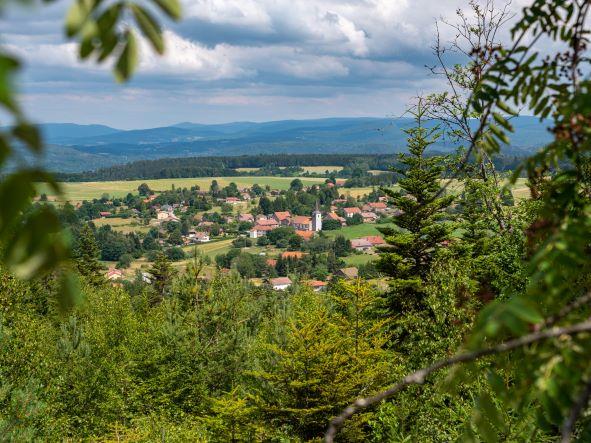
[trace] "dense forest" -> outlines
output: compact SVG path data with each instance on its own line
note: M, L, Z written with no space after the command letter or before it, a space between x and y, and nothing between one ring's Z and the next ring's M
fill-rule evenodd
M300 175L302 166L332 166L354 168L357 164L365 170L388 171L397 165L396 159L391 155L374 155L366 154L362 155L346 154L273 154L271 155L253 155L213 157L165 158L164 159L139 161L80 173L60 173L55 175L59 181L93 181L180 178L233 176L250 175ZM505 156L499 155L494 158L494 163L499 171L514 171L524 158L516 156ZM257 168L261 171L237 171L241 168ZM282 171L277 168L294 168L294 170ZM427 155L437 155L437 152L431 152ZM347 177L346 173L340 175Z
M158 253L148 273L127 284L113 284L104 278L98 241L87 224L75 236L49 202L34 202L36 182L44 181L58 194L61 186L46 170L24 166L8 173L0 180L0 439L7 441L320 441L513 441L560 442L591 441L591 179L589 17L591 3L580 0L532 0L516 18L504 6L489 0L469 2L469 11L457 10L457 23L442 22L457 36L448 43L438 34L433 47L437 64L430 70L450 87L418 98L408 107L415 123L405 130L408 150L393 158L398 187L381 189L393 214L390 225L379 227L384 239L376 264L387 286L349 275L334 275L325 291L316 292L293 270L293 285L287 290L252 284L241 276L232 257L223 256L213 277L202 275L203 261L199 255L183 270L176 269L165 254ZM102 2L76 2L67 17L66 33L80 45L81 58L96 57L97 63L116 56L114 70L118 81L130 79L137 65L135 32L121 17L132 17L156 52L163 52L161 28L151 14L135 3L116 4L115 15ZM44 147L38 129L26 119L10 79L18 72L19 61L2 50L0 54L0 106L15 120L12 128L0 131L0 164L13 155L14 144L25 145L33 153ZM552 141L506 174L498 170L495 160L514 132L510 117L527 108L537 117L552 120ZM452 157L430 152L441 137L455 137L465 148ZM527 178L528 198L508 199L508 188L521 175ZM152 5L169 18L180 19L180 2L158 0ZM508 27L509 42L496 41L503 27Z

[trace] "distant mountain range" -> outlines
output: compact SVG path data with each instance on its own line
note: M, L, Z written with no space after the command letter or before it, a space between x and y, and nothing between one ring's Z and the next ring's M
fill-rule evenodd
M43 162L49 169L62 172L86 171L137 160L175 157L216 156L289 153L336 153L381 154L401 152L405 149L406 137L404 130L412 126L413 120L405 118L392 119L378 118L330 118L311 120L289 120L258 123L250 122L238 122L222 124L199 124L187 122L165 127L137 130L120 130L101 125L47 124L40 125L48 147L44 155ZM511 121L516 129L506 153L518 155L532 152L547 143L551 137L547 130L547 125L532 117L517 117ZM456 147L442 139L432 150L449 151Z

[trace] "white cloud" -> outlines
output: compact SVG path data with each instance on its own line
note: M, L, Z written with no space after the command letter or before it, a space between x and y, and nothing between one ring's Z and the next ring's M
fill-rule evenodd
M141 52L142 58L141 69L147 72L164 73L171 75L190 75L203 80L214 80L238 78L253 74L236 64L233 56L235 52L234 48L224 44L217 45L213 48L208 48L198 43L187 40L170 31L164 31L166 50L164 56L159 56L153 52L146 41L142 38Z

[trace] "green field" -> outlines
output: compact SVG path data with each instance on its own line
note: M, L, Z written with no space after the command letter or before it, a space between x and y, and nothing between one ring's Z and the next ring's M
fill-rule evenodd
M192 245L183 247L183 249L188 255L192 254L195 248L203 254L208 256L214 260L215 256L227 253L231 248L231 242L235 239L233 238L227 239L216 241L215 240L207 243L196 245Z
M374 260L378 260L379 256L374 254L358 254L348 256L343 259L348 266L359 266L367 263Z
M369 224L359 224L361 225L348 226L344 227L339 230L323 231L328 237L333 237L341 235L349 239L359 238L362 237L376 235L381 235L377 229L377 227L387 225Z
M249 187L256 183L262 186L268 185L273 189L287 190L293 178L289 177L217 177L215 178L188 178L145 180L117 181L91 182L70 182L61 184L63 190L67 200L74 201L90 200L94 198L101 198L105 193L112 197L123 197L129 193L137 193L138 186L143 183L147 183L149 187L155 191L162 191L171 189L173 185L178 188L195 186L196 185L205 190L209 189L212 180L217 180L220 186L225 186L234 181L238 187ZM322 178L304 178L300 178L305 186L324 182ZM45 193L50 197L54 196L45 184L38 184L38 190L40 194Z

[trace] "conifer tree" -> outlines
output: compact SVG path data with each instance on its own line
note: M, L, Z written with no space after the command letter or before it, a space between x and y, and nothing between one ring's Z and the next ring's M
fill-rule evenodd
M104 279L102 274L103 268L98 259L100 255L100 249L96 241L95 236L91 228L87 224L82 227L79 234L77 245L73 252L75 263L79 273L88 279L88 281L94 285L98 285L104 282Z
M167 256L161 251L160 251L157 256L152 267L150 268L149 272L151 276L151 281L159 301L161 301L167 293L168 291L174 275L174 270Z
M290 435L305 441L321 438L325 430L327 420L362 392L370 393L384 384L393 371L394 363L390 352L383 349L388 337L380 332L384 321L368 319L366 309L371 303L371 292L362 282L360 287L340 287L335 295L335 309L328 303L325 295L307 291L296 293L290 298L286 318L277 320L261 328L259 352L261 367L252 373L257 382L253 398L266 422L275 428L287 430ZM364 433L364 423L368 417L360 416L351 422L345 432L348 441L362 441L368 437ZM358 300L353 308L353 300Z
M421 99L411 113L415 117L416 126L406 130L409 153L399 153L398 160L402 166L396 170L402 177L398 183L401 190L383 189L400 213L394 217L395 228L380 228L388 245L381 248L381 255L378 264L381 271L392 278L390 283L391 289L387 302L387 309L394 314L406 311L423 308L424 289L423 285L437 251L449 237L451 232L450 224L442 221L445 215L445 210L451 205L454 196L444 195L440 183L445 167L445 156L427 156L425 152L427 148L436 142L441 134L437 126L428 129L424 124L426 110Z

